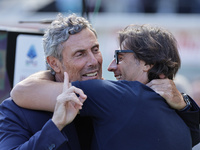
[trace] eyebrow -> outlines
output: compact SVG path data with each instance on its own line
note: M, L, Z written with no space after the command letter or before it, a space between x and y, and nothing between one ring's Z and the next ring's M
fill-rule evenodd
M99 47L99 44L94 44L96 45L92 46L91 50L92 49L96 47L100 48Z
M78 52L88 51L86 50L88 49L77 49L74 51L74 55L75 54ZM90 48L93 49L96 47L100 48L99 47L99 44L96 44Z
M83 52L88 50L85 49L78 49L74 51L73 55L74 55L79 52Z

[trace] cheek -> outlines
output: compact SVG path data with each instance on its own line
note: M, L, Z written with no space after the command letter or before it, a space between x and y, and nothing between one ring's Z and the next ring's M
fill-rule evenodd
M101 52L100 54L99 54L96 56L95 57L99 64L102 64L103 60Z
M80 80L80 75L81 75L80 71L81 69L77 66L75 67L74 65L70 65L72 66L67 66L69 67L65 68L66 70L65 71L69 74L69 78L71 82L75 81Z
M73 74L79 74L77 73L81 74L80 73L84 68L85 65L86 67L86 62L84 61L79 61L81 60L77 61L71 62L66 63L65 67L66 65L66 71L68 71L72 73Z
M134 78L138 72L138 71L136 67L137 66L132 65L134 64L130 64L126 65L128 64L122 64L124 65L120 65L120 67L118 67L122 75L123 77L124 75L125 80L133 80Z

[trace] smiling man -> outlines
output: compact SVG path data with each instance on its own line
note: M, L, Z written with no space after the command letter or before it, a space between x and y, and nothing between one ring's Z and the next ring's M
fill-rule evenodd
M80 148L78 142L81 142L81 148L85 150L89 149L92 139L92 134L93 128L90 124L89 120L80 121L77 117L75 121L69 124L74 115L71 116L70 119L65 120L64 126L60 127L60 118L55 123L55 117L56 115L49 112L54 110L54 105L52 105L62 91L62 83L64 79L63 75L66 70L69 74L69 79L71 82L77 80L82 81L92 79L102 79L102 57L99 50L99 46L95 32L84 18L72 15L67 18L60 16L51 24L44 37L44 47L46 60L51 70L52 76L48 73L39 73L31 76L20 83L15 87L11 94L15 101L18 105L26 108L40 110L45 110L43 111L35 111L21 108L16 105L11 98L5 101L0 107L0 111L1 115L0 120L1 129L0 134L0 140L1 148L7 149L13 147L25 147L26 149L33 148L40 149L44 147L48 147L56 149L67 149L77 150ZM169 85L176 89L172 92L171 88L163 91L162 88L159 88L162 92L167 101L177 105L176 109L184 108L186 104L181 95L177 90L174 85L168 82L164 82L164 87L170 87ZM70 92L72 97L74 96L73 92L77 93L84 99L85 97L82 92L75 88L72 88ZM69 110L76 112L79 107L72 109L74 107L69 107ZM153 87L151 88L160 87L160 84L155 84L151 82ZM197 121L192 123L186 119L186 122L188 122L195 126ZM122 73L116 74L118 76L123 77ZM9 132L14 129L19 132ZM76 134L76 129L78 132L79 140ZM47 81L50 79L58 82ZM74 101L81 105L75 98ZM159 81L170 81L169 79ZM77 129L74 128L74 122ZM123 56L122 52L119 56ZM68 108L69 105L64 105ZM62 117L63 115L58 116L56 117ZM183 117L184 119L190 117ZM186 112L186 114L192 114ZM170 95L169 97L165 95ZM63 109L67 111L68 109Z
M82 17L78 17L74 14L66 17L59 14L47 30L43 38L43 42L45 57L49 68L54 75L56 83L63 82L64 78L63 74L65 71L69 72L70 81L75 81L79 80L81 81L93 79L102 79L102 56L100 51L96 33L87 20ZM28 110L17 106L10 97L0 107L0 144L1 150L5 150L17 148L18 149L24 149L29 150L34 149L39 150L43 149L78 150L80 149L79 141L74 124L74 123L68 124L71 122L69 117L66 121L66 125L70 124L61 130L52 118L53 113L49 112ZM37 86L38 92L50 97L54 94L48 91L40 91ZM86 144L85 139L90 139L90 130L88 133L84 135L83 143ZM74 101L78 103L78 105L75 109L76 112L80 107L81 103ZM90 122L88 120L86 126L91 130ZM61 92L62 88L58 89L55 89ZM78 131L82 132L80 126ZM82 149L89 149L83 146ZM39 98L35 94L34 98ZM87 132L86 127L83 131ZM76 120L77 122L81 122L81 120ZM31 81L35 81L32 77ZM39 81L40 83L44 83L43 81ZM80 95L83 95L80 90ZM82 99L85 99L84 95Z
M62 46L64 47L61 56L60 55L58 59L56 56L49 55L51 56L46 55L47 61L48 63L55 72L56 70L56 76L60 76L57 78L57 82L63 82L63 77L64 71L68 71L70 76L69 75L70 81L75 81L77 80L82 81L92 79L101 79L102 71L102 57L101 53L99 49L99 45L96 37L94 33L89 29L83 29L82 31L74 35L69 37L68 41L63 42ZM50 53L47 47L46 49L45 53ZM73 41L78 41L78 45L76 42Z
M60 22L55 21L49 29L44 36L44 49L46 60L52 69L56 73L55 75L59 78L56 78L57 82L63 82L63 77L64 71L68 71L69 75L70 81L78 81L76 80L82 81L92 79L101 79L102 75L102 57L101 53L99 49L99 44L97 40L96 33L90 26L86 27L81 24L74 24L75 18L71 18L68 22L68 26L64 29L60 28L59 30ZM51 35L53 31L54 36ZM60 35L63 38L59 38ZM55 41L57 43L54 45ZM76 32L69 32L74 31Z
M68 79L65 74L65 81L63 91L57 98L53 97L49 98L43 97L43 102L39 100L40 105L36 108L43 110L40 106L47 107L46 102L55 105L55 110L47 108L51 111L54 110L53 121L60 130L66 125L65 116L67 116L66 109L64 106L68 105L69 100L78 99L77 95L77 87L83 90L88 97L80 113L81 116L89 116L93 118L94 130L94 134L92 142L92 149L96 150L100 149L105 150L128 150L132 149L143 150L147 149L172 150L192 150L192 139L194 146L200 139L191 138L191 134L199 137L198 127L194 130L192 123L197 121L196 125L198 126L198 107L194 102L192 109L186 105L184 101L181 102L180 114L182 112L188 113L188 108L190 108L190 117L191 132L187 126L175 110L169 107L163 98L147 86L145 85L152 80L158 78L161 74L172 80L180 66L180 61L176 41L171 33L163 29L146 25L141 26L137 25L131 25L120 32L119 37L120 50L115 50L115 57L108 69L109 71L113 71L115 75L120 81L98 80L93 80L72 82L73 87L69 87ZM54 94L55 87L49 85L45 87ZM36 101L31 102L29 100L30 105L35 105Z

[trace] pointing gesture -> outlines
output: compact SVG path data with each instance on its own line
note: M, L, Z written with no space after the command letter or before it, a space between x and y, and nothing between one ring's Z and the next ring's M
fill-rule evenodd
M83 103L86 99L87 97L83 92L82 90L73 86L69 83L69 78L67 73L65 71L64 73L64 79L63 90L61 94L57 97L57 100L52 120L58 128L60 130L62 130L67 124L71 123L76 116L80 108L81 110ZM76 95L77 93L79 96L79 97Z

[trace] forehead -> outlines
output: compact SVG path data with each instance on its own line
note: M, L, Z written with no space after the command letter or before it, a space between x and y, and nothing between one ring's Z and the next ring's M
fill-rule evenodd
M79 49L83 50L81 49L88 49L98 44L97 37L95 35L90 29L86 28L84 29L80 32L76 34L72 35L70 35L67 41L63 43L64 49L66 48L74 51Z

